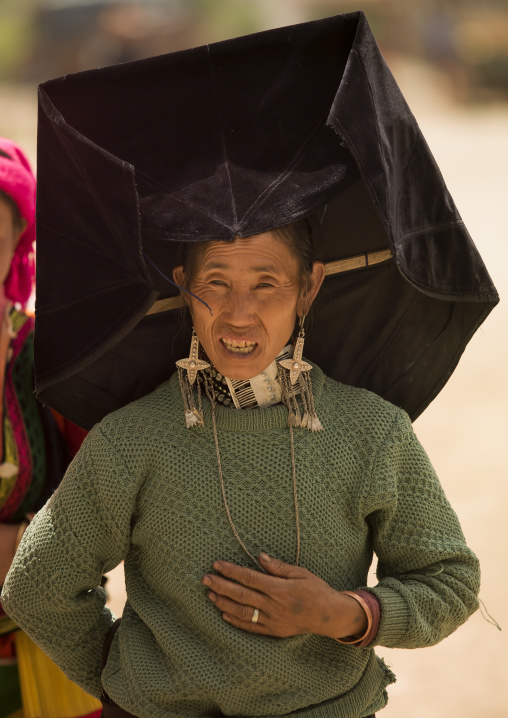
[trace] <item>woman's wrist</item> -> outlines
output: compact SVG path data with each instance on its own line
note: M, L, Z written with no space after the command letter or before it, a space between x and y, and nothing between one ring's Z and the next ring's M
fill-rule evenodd
M343 591L343 593L354 600L363 613L365 620L362 630L360 630L345 636L337 636L336 639L340 642L351 644L360 644L372 630L372 612L369 606L358 592Z
M369 625L368 615L362 604L350 592L342 591L335 591L334 600L331 609L332 618L327 625L326 636L339 640L346 639L352 636L363 636L368 629Z
M16 537L14 552L16 552L18 547L25 532L29 524L29 521L25 519L19 525Z
M18 538L21 532L22 536L21 528L24 524L12 524L0 523L0 585L2 585L8 572L17 548Z

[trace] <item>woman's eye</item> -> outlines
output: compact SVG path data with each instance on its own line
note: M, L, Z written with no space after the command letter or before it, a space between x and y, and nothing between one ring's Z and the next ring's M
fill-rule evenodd
M268 288L273 287L273 284L272 284L268 282L262 282L257 285L258 288Z
M225 282L223 280L215 279L210 281L210 284L221 286L225 286Z

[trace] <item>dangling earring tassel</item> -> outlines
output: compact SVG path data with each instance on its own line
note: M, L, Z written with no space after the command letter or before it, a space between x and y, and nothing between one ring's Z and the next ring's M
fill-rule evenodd
M183 369L178 368L179 380L184 407L184 416L187 428L198 425L204 425L202 412L196 407L192 388ZM198 392L200 387L198 382Z
M289 372L278 364L278 380L281 387L281 400L288 410L288 426L301 426L301 418L300 411L295 391L290 381Z
M184 407L184 415L187 428L198 425L204 426L202 407L201 409L201 386L199 380L197 384L198 390L198 399L199 409L195 403L194 394L192 386L196 380L197 372L209 368L210 364L207 362L198 358L199 344L198 337L193 329L189 357L175 362L178 368L179 380Z
M314 399L312 393L312 386L309 373L313 367L302 359L305 337L304 327L305 315L300 318L299 332L295 344L292 359L281 360L279 364L289 372L289 383L285 375L283 380L289 413L288 424L305 428L313 432L323 430L323 427L316 413ZM299 379L300 392L303 408L303 417L300 418L300 413L293 386Z
M313 432L322 431L323 427L318 417L316 412L310 376L307 374L302 376L301 374L300 381L302 400L307 406L306 410L302 419L302 428L306 428Z

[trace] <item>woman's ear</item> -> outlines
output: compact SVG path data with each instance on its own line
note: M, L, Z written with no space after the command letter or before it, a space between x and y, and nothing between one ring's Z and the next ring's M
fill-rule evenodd
M299 317L306 315L309 311L312 304L320 288L325 277L325 267L323 263L319 261L314 261L312 272L306 280L306 285L304 289L300 294L297 305L297 313Z
M180 287L185 287L185 276L184 269L183 265L177 265L173 270L172 274L174 282ZM189 296L187 292L181 292L181 295L190 307Z

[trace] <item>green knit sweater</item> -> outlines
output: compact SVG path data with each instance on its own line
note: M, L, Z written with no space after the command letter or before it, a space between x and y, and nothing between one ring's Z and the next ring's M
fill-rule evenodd
M281 639L245 633L227 624L207 597L201 580L216 558L251 565L232 533L221 498L210 406L204 401L205 426L186 430L177 376L151 394L106 417L89 435L58 490L27 529L1 595L4 608L73 680L97 697L101 689L100 662L103 642L112 620L99 579L124 559L128 601L101 680L113 701L142 718L216 716L299 716L307 718L359 718L385 706L387 685L396 679L372 649L343 645L329 638L310 634ZM325 429L320 433L294 429L301 539L300 563L339 590L365 588L373 551L378 555L378 585L371 589L381 603L381 622L375 643L383 646L412 648L434 644L456 629L477 608L478 561L465 544L460 526L405 413L373 394L332 381L315 368L312 372L317 411ZM282 406L241 411L217 407L218 433L229 508L240 536L253 555L262 550L289 563L295 561L296 537L287 410Z

